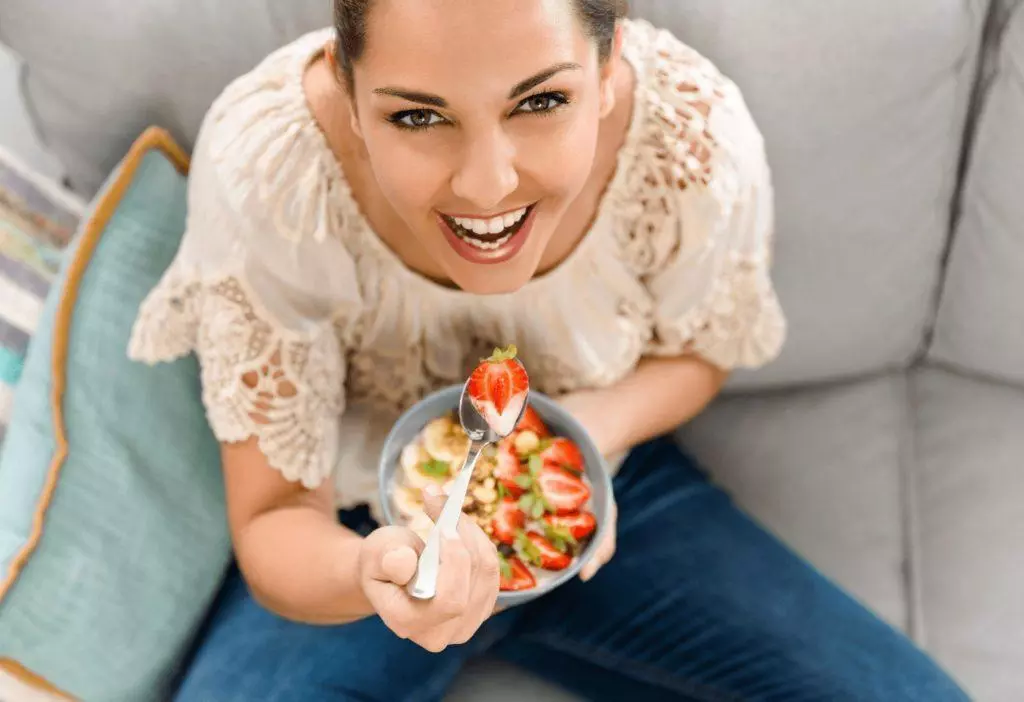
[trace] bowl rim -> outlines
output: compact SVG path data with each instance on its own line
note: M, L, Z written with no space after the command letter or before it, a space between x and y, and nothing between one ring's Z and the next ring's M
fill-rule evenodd
M598 450L593 440L582 424L549 395L530 389L528 403L537 402L538 413L558 414L558 423L567 426L568 432L586 439L586 445L579 448L597 460L585 460L585 473L591 483L601 483L605 493L604 518L598 524L594 534L585 549L570 566L530 590L518 591L500 591L497 602L505 607L531 600L553 591L576 576L582 568L593 556L607 528L607 519L612 509L613 498L611 474L605 459ZM428 405L450 400L453 408L457 407L463 385L453 384L430 393L405 410L393 424L382 446L378 462L378 487L381 509L387 525L397 524L386 477L390 468L386 449L395 443L406 419Z

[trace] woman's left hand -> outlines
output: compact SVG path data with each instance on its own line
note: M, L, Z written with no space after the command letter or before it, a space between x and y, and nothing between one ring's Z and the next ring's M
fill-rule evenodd
M601 390L589 390L568 394L557 401L582 424L603 456L607 456L621 450L611 432L609 423L608 398L602 397ZM580 576L583 581L591 579L601 567L611 559L616 550L617 508L613 494L610 509L604 529L593 556L581 570Z
M614 496L612 496L609 513L605 525L605 530L598 544L592 557L580 571L580 580L587 581L593 577L601 567L607 563L613 556L616 550L617 508Z

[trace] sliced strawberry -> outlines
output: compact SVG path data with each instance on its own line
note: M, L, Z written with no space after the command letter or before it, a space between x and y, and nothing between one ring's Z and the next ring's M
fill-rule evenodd
M520 559L514 556L507 557L499 556L501 565L501 576L499 590L504 591L518 591L531 589L536 586L536 581L529 569Z
M528 553L528 558L541 568L554 571L561 570L569 566L572 560L571 556L557 549L550 541L540 534L531 532L526 534L526 538L531 545L525 548Z
M512 433L521 410L526 401L529 385L529 380L525 368L516 358L517 348L511 344L506 350L496 349L490 358L482 360L470 376L466 388L473 405L489 425L501 436L506 436Z
M516 499L506 497L500 502L492 518L491 525L494 538L500 542L512 546L515 542L519 530L525 525L526 516L519 508Z
M542 438L550 436L550 431L541 418L539 414L533 407L528 405L519 423L516 428L518 432L528 430L534 432L537 436Z
M494 478L499 481L510 495L517 497L524 492L524 488L518 484L517 477L528 474L521 464L511 440L506 439L499 443L496 458L496 465L493 471Z
M555 515L549 514L544 517L545 521L554 528L567 531L577 541L585 538L594 532L596 528L596 517L590 512L582 511L582 512L560 515Z
M546 463L569 469L577 473L582 473L584 466L583 456L575 443L565 437L559 437L552 440L549 446L540 453L541 459Z
M590 495L590 490L580 477L550 464L546 464L540 470L535 479L540 493L546 502L555 513L562 515L576 512L586 503Z

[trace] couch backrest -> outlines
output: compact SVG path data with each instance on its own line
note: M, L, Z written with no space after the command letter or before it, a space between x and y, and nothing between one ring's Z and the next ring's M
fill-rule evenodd
M778 227L775 279L790 320L790 340L781 360L765 371L736 378L739 388L785 385L874 372L907 362L919 352L934 306L979 47L988 0L863 0L839 4L810 0L632 0L634 12L668 28L713 59L740 85L766 136L777 192ZM88 193L96 188L138 133L151 123L167 127L183 144L191 144L205 109L229 80L248 69L273 48L330 20L328 0L134 0L5 0L0 5L0 36L27 59L27 97L42 135L67 168L75 187Z
M1024 2L1004 0L1005 21L997 24L994 37L998 43L982 94L981 109L962 199L962 215L955 234L935 330L932 358L968 371L1024 384Z

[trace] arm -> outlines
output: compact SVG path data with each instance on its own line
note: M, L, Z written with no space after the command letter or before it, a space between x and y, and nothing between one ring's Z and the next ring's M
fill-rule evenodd
M695 355L686 355L673 358L645 358L631 374L609 387L570 394L562 402L586 427L603 455L614 455L652 438L671 431L700 413L720 391L730 373Z
M359 555L362 538L337 523L333 506L333 489L329 481L313 492L284 479L279 472L271 468L253 438L243 443L222 445L222 452L229 526L239 566L256 600L265 607L286 618L312 624L341 624L367 616L374 612L359 582Z
M229 525L239 566L254 597L262 606L288 619L315 625L343 624L376 613L393 632L433 652L441 651L450 644L467 642L493 610L499 588L499 568L496 550L482 530L472 520L460 519L457 539L442 541L441 559L446 564L439 577L437 596L428 601L413 600L404 589L414 575L423 543L411 530L396 526L379 528L364 540L336 522L330 481L312 491L287 481L270 466L254 438L239 444L222 444ZM426 513L436 520L444 504L444 496L439 494L426 500Z

